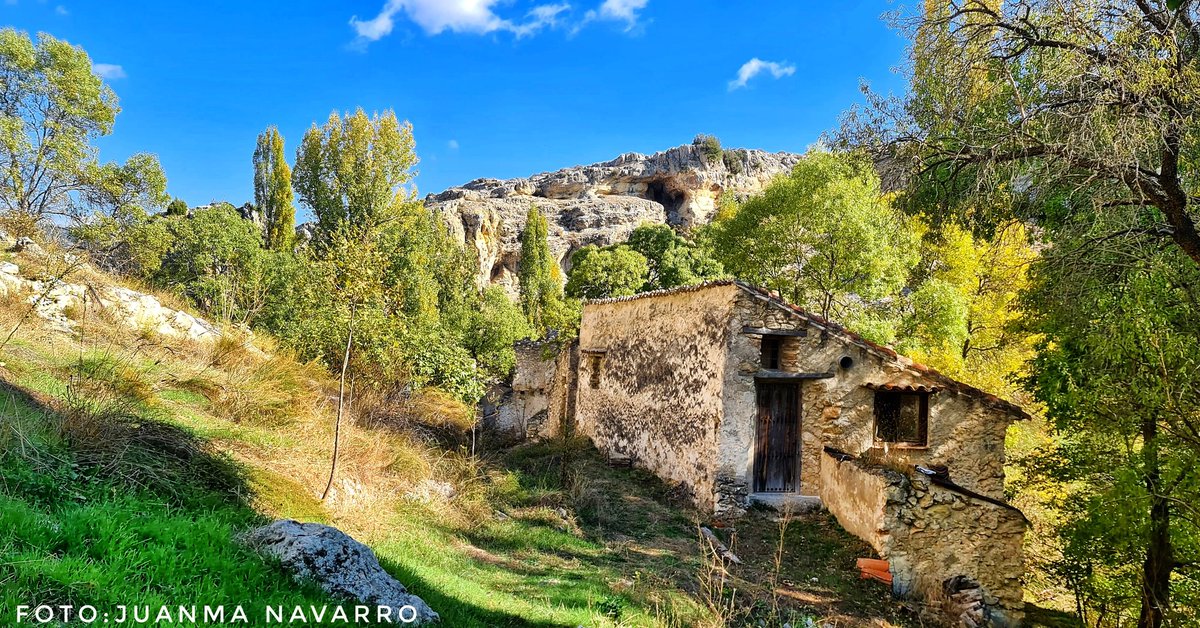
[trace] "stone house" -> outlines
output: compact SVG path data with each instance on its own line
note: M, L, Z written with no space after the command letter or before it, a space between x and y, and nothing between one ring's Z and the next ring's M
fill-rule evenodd
M753 286L732 280L585 303L577 345L552 356L541 346L522 346L512 399L498 411L498 425L545 437L566 430L590 438L601 452L646 469L684 488L699 509L723 520L741 516L754 501L780 508L826 507L848 531L869 542L889 565L896 594L927 596L967 589L968 613L995 625L1015 625L1021 618L1024 516L1004 501L1005 428L1028 416L1019 407L941 374Z

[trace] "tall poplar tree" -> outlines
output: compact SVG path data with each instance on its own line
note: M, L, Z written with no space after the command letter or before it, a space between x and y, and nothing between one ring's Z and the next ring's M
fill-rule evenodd
M301 201L312 209L318 220L318 239L327 239L343 227L373 230L397 219L404 212L404 206L416 199L415 188L406 187L415 175L417 160L411 124L400 122L391 110L370 117L360 108L352 114L341 115L334 111L323 126L313 125L305 134L297 154L294 185Z
M284 141L277 128L272 126L258 136L257 145L253 157L255 202L262 214L265 227L265 244L268 249L281 250L288 248L293 241L295 228L295 209L293 204L292 173L284 154Z
M547 220L536 206L531 204L521 236L521 255L518 265L518 276L522 307L529 322L540 333L552 326L557 310L561 309L562 292L559 279L560 271L549 250Z

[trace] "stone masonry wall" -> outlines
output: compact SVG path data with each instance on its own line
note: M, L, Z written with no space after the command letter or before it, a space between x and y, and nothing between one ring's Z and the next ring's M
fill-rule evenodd
M561 350L553 343L526 341L515 344L516 362L510 393L497 405L494 427L500 432L521 438L549 438L561 434L571 371L569 360L571 356L570 350Z
M742 333L743 327L808 331L805 337L788 337L784 344L782 370L805 373L832 373L834 377L801 381L801 494L819 495L822 448L827 445L858 455L878 446L874 441L874 393L865 384L929 384L907 359L888 357L833 332L829 332L749 292L739 291L729 329L730 345L725 372L724 419L720 425L717 474L724 484L751 483L756 423L755 375L760 369L760 336ZM1014 416L963 393L947 390L930 395L927 447L906 449L890 446L886 456L901 463L946 465L957 483L980 493L1002 500L1004 481L1004 435ZM838 361L847 356L854 362L849 368L842 368Z
M821 467L823 501L844 528L871 544L883 559L888 560L895 594L912 597L935 597L942 593L947 582L956 577L967 578L980 586L985 616L992 626L1018 625L1023 612L1022 574L1024 566L1022 550L1026 521L1018 511L979 500L937 485L920 474L906 474L854 460L841 461L824 454Z
M732 284L671 293L653 297L585 304L580 331L577 384L576 429L609 455L628 456L634 464L687 487L699 508L711 510L714 506L715 431L721 420L721 402L733 301L739 289Z

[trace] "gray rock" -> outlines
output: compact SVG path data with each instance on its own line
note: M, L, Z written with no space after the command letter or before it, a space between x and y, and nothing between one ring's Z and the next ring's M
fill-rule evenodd
M45 252L42 247L29 237L22 237L16 240L15 244L12 248L13 251L18 252L23 252L35 255L43 255Z
M724 157L709 163L697 145L684 145L648 156L629 152L610 161L586 166L579 166L517 179L478 179L426 198L426 206L441 214L453 236L477 254L479 285L500 285L516 294L516 271L520 248L519 237L530 205L535 203L548 219L550 249L567 272L571 253L586 245L605 246L625 240L633 229L644 223L669 224L683 231L710 222L721 195L728 192L740 197L761 191L774 177L788 172L800 161L800 155L740 149L726 151Z
M315 581L331 596L355 600L363 604L392 607L394 616L412 617L412 611L403 608L410 607L416 611L417 623L437 622L440 618L422 599L409 593L406 588L383 569L371 549L335 528L319 524L298 522L293 520L280 520L247 533L243 538L245 544L259 552L277 559L300 581Z

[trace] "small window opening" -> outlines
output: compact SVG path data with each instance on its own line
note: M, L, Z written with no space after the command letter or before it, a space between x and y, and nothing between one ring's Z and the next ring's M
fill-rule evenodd
M876 391L875 397L876 432L875 436L877 441L920 446L927 446L928 416L928 393L905 393L889 391Z
M781 367L781 352L783 341L783 337L779 336L763 335L761 343L761 368L765 370L779 370Z
M593 354L588 356L589 358L589 386L594 389L600 386L602 362L602 355L598 354Z

